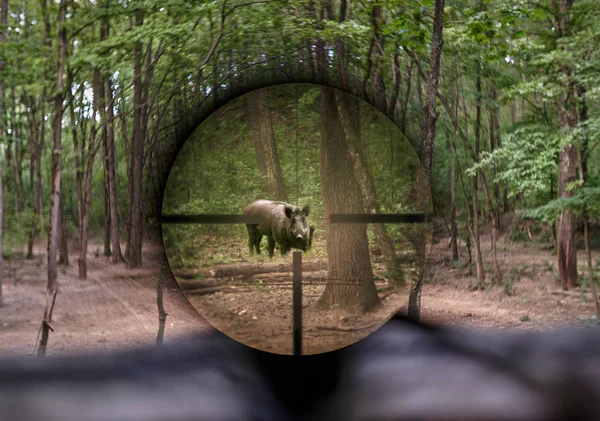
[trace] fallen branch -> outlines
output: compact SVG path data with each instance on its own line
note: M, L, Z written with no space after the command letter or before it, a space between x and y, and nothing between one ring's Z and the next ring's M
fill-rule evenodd
M229 293L242 292L252 292L252 289L239 289L230 287L226 285L220 285L222 286L217 286L201 288L187 291L186 290L186 294L194 296L212 294L218 292L225 292Z
M348 328L332 326L315 326L315 329L320 330L329 330L333 331L350 332L358 331L367 329L372 328L381 324L380 322L376 322L365 326L359 327L352 327Z
M287 263L264 263L247 263L215 266L211 273L213 277L218 278L236 276L246 276L264 273L283 273L292 272L292 266L291 262ZM327 269L327 261L306 261L302 263L302 270L308 272L318 270Z
M177 278L186 279L194 279L198 278L198 275L202 275L206 277L210 277L212 276L209 270L205 269L194 269L192 270L187 270L185 271L181 270L173 271L173 275Z

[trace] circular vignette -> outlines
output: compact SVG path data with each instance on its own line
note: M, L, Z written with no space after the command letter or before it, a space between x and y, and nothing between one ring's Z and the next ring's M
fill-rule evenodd
M180 149L169 174L163 198L163 239L168 262L180 287L196 310L215 328L238 342L263 351L280 354L293 354L292 252L302 252L302 355L316 354L340 349L367 336L381 326L406 303L410 285L416 281L424 269L424 255L431 236L431 226L419 220L416 204L425 192L416 185L420 161L413 147L392 121L365 101L336 89L308 84L285 84L258 89L230 101L203 121ZM363 219L372 214L387 214L386 219ZM342 216L362 214L358 222ZM342 215L337 223L330 222L331 214Z

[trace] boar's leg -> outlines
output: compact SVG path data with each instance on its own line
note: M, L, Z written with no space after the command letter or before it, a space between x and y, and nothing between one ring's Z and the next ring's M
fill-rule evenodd
M255 241L256 253L258 254L262 253L260 251L260 244L262 240L262 234L257 230Z
M272 235L267 235L268 245L268 249L269 257L273 257L274 253L275 245L275 241Z
M284 241L283 240L280 249L282 257L283 256L287 255L291 248L288 242Z
M311 249L312 247L313 237L315 230L316 229L312 226L309 227L310 232L309 236L308 243L307 251Z
M248 237L248 242L250 254L254 254L254 249L257 243L257 238L259 244L260 242L261 237L256 224L246 224L249 238ZM257 248L257 252L259 253L258 246Z

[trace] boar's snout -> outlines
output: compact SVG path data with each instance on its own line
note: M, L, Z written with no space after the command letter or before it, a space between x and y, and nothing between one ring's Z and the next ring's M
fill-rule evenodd
M299 241L303 240L303 236L300 234L298 234L296 238L298 239L296 240L301 240Z

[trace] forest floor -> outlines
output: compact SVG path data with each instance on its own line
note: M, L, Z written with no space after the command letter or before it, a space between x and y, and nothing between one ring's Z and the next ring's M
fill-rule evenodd
M579 288L564 292L558 283L556 258L544 243L513 243L501 237L498 250L500 262L504 275L504 284L472 292L469 287L474 281L475 266L466 264L466 250L462 248L459 262L451 261L446 239L442 239L433 246L422 296L422 320L451 325L484 328L510 328L545 330L561 326L588 326L595 312L590 293ZM94 255L95 245L90 246L87 281L77 279L76 255L72 253L70 267L58 270L60 288L53 317L55 332L51 333L48 349L48 355L129 347L155 343L157 328L156 286L162 263L162 244L145 244L143 268L129 271L124 264L112 265L106 257ZM33 260L18 258L5 261L4 294L5 306L0 309L0 355L12 354L33 355L45 302L46 268L45 246L40 243ZM237 313L235 329L228 326L225 333L247 344L264 348L261 344L269 340L278 352L288 353L291 343L291 282L287 289L278 284L273 300L264 300L265 284L257 283L264 299L252 301L247 293L218 293L201 296L224 304L218 306L230 314ZM339 311L325 315L308 307L304 309L305 335L305 352L319 352L319 346L331 349L331 344L352 343L374 330L391 314L391 309L406 305L407 290L380 293L386 303L379 312L363 320ZM165 289L165 309L168 314L165 341L192 334L201 334L212 329L182 294L171 278ZM318 287L306 286L304 306L314 303L319 295ZM482 236L482 248L486 268L491 268L489 238ZM251 337L246 336L255 331L258 320L270 322L272 326ZM581 250L578 255L580 274L585 274L584 254ZM600 253L595 250L593 260L598 268ZM203 308L209 320L215 315ZM488 271L486 275L489 283L492 274ZM312 336L318 340L310 346ZM290 316L281 316L282 310ZM220 323L211 320L218 328ZM364 326L357 329L347 327Z
M90 245L88 252L88 279L78 280L77 259L79 253L72 252L67 269L59 267L58 277L59 289L53 314L53 326L55 331L51 332L47 351L48 355L131 347L155 343L158 325L156 294L163 258L163 244L144 244L142 268L131 270L123 263L114 265L103 255L95 256L96 245ZM44 244L40 243L34 250L34 260L20 258L4 261L4 306L0 308L0 354L33 354L38 341L38 334L45 305L45 294L47 279L47 261ZM205 332L212 328L199 315L182 294L173 279L167 280L164 292L164 306L168 314L165 331L165 341L184 336Z

